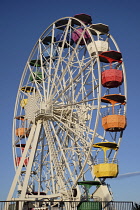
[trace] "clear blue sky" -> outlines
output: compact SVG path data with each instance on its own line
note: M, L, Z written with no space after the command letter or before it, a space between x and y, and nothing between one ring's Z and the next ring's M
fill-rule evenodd
M0 83L0 109L1 107L0 116L0 138L0 200L5 200L14 176L14 171L12 155L12 142L11 138L12 132L12 123L15 100L20 79L27 59L35 43L44 30L54 21L62 17L74 16L75 14L84 13L88 14L92 16L93 23L103 23L109 25L111 34L113 35L121 50L125 64L127 76L128 90L128 104L127 117L128 125L124 133L123 140L118 154L120 174L124 174L130 172L140 171L140 105L140 68L139 64L140 56L140 0L135 0L131 1L127 0L99 0L101 1L95 0L73 0L69 1L65 0L52 1L42 0L28 0L21 1L15 0L11 1L5 0L1 0L0 13L0 66L1 70ZM140 175L117 179L107 180L111 185L115 200L132 201L140 202Z

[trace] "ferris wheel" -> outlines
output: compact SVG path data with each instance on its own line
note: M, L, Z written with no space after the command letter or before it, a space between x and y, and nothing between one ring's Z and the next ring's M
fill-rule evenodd
M24 69L18 90L15 106L13 124L13 134L12 138L13 152L13 157L15 169L15 176L7 199L11 201L14 196L17 200L45 199L58 200L76 200L80 201L86 194L85 182L97 180L102 183L108 178L116 177L118 173L118 165L116 158L124 130L126 126L126 81L125 70L122 55L116 42L109 32L109 27L103 23L92 24L91 16L84 14L79 14L72 17L66 17L55 21L45 30L36 43L28 59Z

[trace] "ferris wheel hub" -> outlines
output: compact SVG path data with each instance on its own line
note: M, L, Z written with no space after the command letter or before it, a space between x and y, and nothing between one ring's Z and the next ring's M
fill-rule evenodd
M45 102L41 102L40 104L40 108L35 114L35 121L37 121L41 119L49 120L52 119L53 115L53 107L51 102L49 101L48 100L45 104Z

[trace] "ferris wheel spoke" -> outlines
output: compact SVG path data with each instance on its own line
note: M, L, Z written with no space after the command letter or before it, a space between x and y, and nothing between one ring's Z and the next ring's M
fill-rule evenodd
M84 87L85 96L83 97L84 99L89 96L89 95L93 93L93 91L100 85L97 84L94 88L94 82L98 82L95 80L97 80L93 74L92 71L93 73L93 68L91 68L87 71L86 75L85 72L84 71L85 76L83 76L81 77L85 79L83 80L81 88L79 90L79 94L83 88ZM93 86L91 90L88 90L88 94L86 91L85 85L88 85L86 86L90 85L91 83ZM92 74L92 83L91 81L89 85L89 82L87 81L88 79ZM75 97L76 101L79 95L78 93L77 96ZM96 61L93 62L96 63Z
M30 146L33 139L34 133L35 133L36 125L33 125L29 136L28 142L24 151L22 158L20 162L20 164L16 172L16 174L14 178L13 182L8 195L7 199L10 199L12 195L14 192L14 190L17 184L19 176L22 170L22 166L24 162L27 152Z
M86 154L87 151L85 147L85 149L83 149L82 145L79 144L77 140L76 142L76 136L73 141L71 137L68 144L67 145L65 141L65 144L62 144L61 142L62 148L63 146L63 151L65 155L64 156L67 160L69 163L70 167L72 167L72 169L71 170L69 169L71 171L73 171L71 172L70 173L72 178L74 176L75 178L75 174L78 174L81 169L82 166L81 161L83 161L84 163L86 156L85 158ZM76 160L72 158L76 155L77 157L77 159ZM61 159L63 159L63 155L62 154ZM64 167L65 167L64 161L63 163ZM66 167L67 169L67 166Z
M56 135L55 129L52 122L50 123L52 128L52 129L54 133L54 136L57 142L58 148L59 152L60 150L60 156L59 154L60 157L59 158L62 163L63 163L63 167L67 168L67 170L70 175L71 179L73 179L72 181L74 182L74 178L73 178L72 173L69 166L68 161L65 155L65 149L64 145L62 145L59 139L57 133Z
M64 42L63 43L61 49L59 53L59 57L57 62L57 66L56 67L54 76L51 89L50 94L51 96L52 94L52 92L54 88L55 84L55 82L57 74L59 67L59 65L61 61L61 57L63 57L62 54L63 50ZM65 33L64 38L64 40L66 40L66 36L68 31L71 20L69 20L68 24L67 24Z
M32 75L32 77L34 81L36 90L42 99L42 95L40 91L40 87L39 89L40 86L37 82L35 78L35 76L33 72L34 72L29 63L27 63L27 66L30 72L30 78ZM21 87L23 86L22 84Z
M28 182L31 171L33 159L34 157L37 145L37 143L40 131L42 125L40 121L38 121L35 134L34 139L34 144L32 144L32 151L30 155L29 163L27 167L26 173L23 184L24 187L21 194L21 198L25 197L25 196L27 189Z
M78 127L82 132L85 132L88 136L91 132L92 134L94 133L91 128L90 130L88 127L90 125L86 123L88 125L82 124L88 120L90 120L92 112L93 109L97 109L96 108L87 104L88 105L78 105L78 102L77 104L77 108L74 108L76 112L74 112L71 110L73 109L68 106L70 105L62 107L64 106L59 107L59 116L57 110L54 116L55 119L57 117L56 121L58 121L58 117L60 121L64 123L65 122L68 126L70 130L71 127L71 132L74 132L75 129L76 131ZM88 116L87 114L90 110L90 115ZM84 117L79 120L79 117L82 117L82 114L83 116ZM81 121L82 120L84 121Z
M67 71L68 68L69 70L69 65L71 68L71 61L72 63L71 59L73 58L73 54L76 52L74 51L69 59L70 60L67 65L63 70L60 80L61 82L63 78L64 78ZM78 65L78 68L80 71L78 75L77 74L77 79L79 77L81 73L83 71L89 66L92 61L93 59L94 61L94 58L92 59L89 61L87 61L89 62L85 64L84 63L85 67L83 67L83 69L80 67ZM57 90L59 86L56 86L55 90ZM55 95L55 92L52 94ZM79 69L82 69L82 71L81 70ZM72 82L74 81L73 79ZM75 78L76 80L76 77Z
M53 158L53 162L56 172L58 179L58 180L61 184L62 185L62 189L65 189L65 193L67 194L66 190L66 186L70 183L66 183L68 182L66 181L63 173L63 168L61 163L58 157L58 151L57 153L54 145L53 138L51 136L51 128L47 127L50 125L47 125L47 122L45 122L43 123L46 135L48 138L47 137L49 144L49 149L50 153Z
M77 129L70 128L67 124L68 123L64 123L66 122L62 120L64 119L60 119L56 116L54 116L54 120L59 122L60 124L64 126L64 128L66 128L68 130L75 136L79 139L80 139L80 140L83 144L83 146L84 144L86 148L86 146L89 147L88 138L87 141L84 137L83 139L83 132L82 128L80 132L80 130L78 131L77 132L78 128L77 126ZM78 141L75 139L74 137L75 141Z
M55 98L54 102L58 100L63 94L63 93L67 92L66 91L74 82L81 74L90 64L92 61L93 60L95 59L93 57L86 65L83 69L81 69L79 73L74 77L76 78L72 78L74 79L68 84L64 90L62 90L60 94ZM56 91L58 88L58 86L56 86ZM57 92L53 93L53 96L55 93Z

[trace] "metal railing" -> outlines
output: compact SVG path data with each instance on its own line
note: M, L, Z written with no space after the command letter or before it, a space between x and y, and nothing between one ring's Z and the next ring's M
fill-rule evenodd
M105 163L111 163L118 164L118 160L115 158L105 158L107 159L101 158L99 159L98 157L96 160L95 159L93 164L95 165Z
M134 204L133 202L119 201L109 201L111 202L103 201L45 201L47 202L43 201L0 201L0 210L133 210L134 208Z
M123 110L118 109L114 109L114 111L112 114L112 109L109 109L107 110L102 113L102 117L104 117L110 115L126 115L126 112Z

